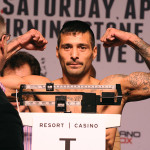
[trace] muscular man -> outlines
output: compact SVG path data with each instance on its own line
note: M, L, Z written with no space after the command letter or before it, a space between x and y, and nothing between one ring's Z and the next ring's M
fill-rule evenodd
M128 75L122 75L118 74L109 76L101 80L98 80L90 76L91 70L92 62L95 58L97 54L97 49L95 46L94 34L90 28L86 23L79 21L72 21L65 23L59 34L57 47L56 48L56 56L59 58L62 69L63 77L53 81L56 84L78 84L101 85L110 85L121 84L121 87L123 96L122 101L120 106L110 106L112 105L97 106L97 113L102 114L121 114L124 106L128 101L133 101L142 100L150 97L150 74L143 72L134 72ZM139 53L144 59L148 67L150 68L150 46L134 34L122 31L115 29L108 29L104 35L101 39L102 42L104 42L104 46L119 46L123 44L127 44ZM115 138L116 132L116 128L110 128L106 130L106 138L107 150L118 149L114 145ZM30 84L44 84L51 81L47 79L42 77L35 77L29 76L31 77L24 77L24 79L20 79L19 83L26 82ZM74 107L70 106L68 110L74 113L82 111L78 106ZM47 107L48 112L55 112L54 108ZM41 100L47 101L46 96L40 96ZM67 101L68 100L72 100L72 97L68 97ZM102 94L95 90L94 93ZM85 92L87 90L81 90Z
M124 106L128 101L135 101L145 99L150 97L150 74L142 72L135 72L128 75L112 75L100 80L95 79L90 76L90 70L92 62L95 58L97 54L97 49L95 46L94 34L93 33L87 24L79 21L73 21L65 23L61 30L58 38L58 42L56 50L56 56L59 58L62 69L63 77L52 82L56 84L86 84L93 85L91 84L100 85L110 85L121 84L121 86L123 97L122 101L120 106L105 106L107 105L97 107L97 113L104 114L121 114ZM115 29L108 29L104 35L101 39L102 42L104 42L104 46L119 46L123 44L127 44L133 47L138 53L142 55L149 68L150 66L150 46L147 44L134 34L125 32ZM115 138L116 128L111 128L107 130L107 134L106 138L107 142L107 149L113 149L113 145ZM70 111L75 112L80 112L81 109L78 109L70 106ZM97 94L101 94L97 91L96 92ZM50 108L49 111L53 111Z
M7 150L13 149L18 150L23 150L23 132L22 123L19 116L17 112L14 108L8 101L5 94L4 95L5 90L4 86L0 83L0 149ZM10 45L7 45L7 41L9 40L10 36L10 35L6 33L6 25L2 16L0 16L0 72L8 57L9 57L21 48L26 48L30 50L33 49L45 50L44 49L46 46L47 42L40 33L35 30L32 30L21 36L10 43Z

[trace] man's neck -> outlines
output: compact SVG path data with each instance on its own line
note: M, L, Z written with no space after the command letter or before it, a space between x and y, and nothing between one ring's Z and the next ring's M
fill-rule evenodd
M61 79L61 83L64 84L91 84L91 77L90 76L78 77L69 77L63 76Z

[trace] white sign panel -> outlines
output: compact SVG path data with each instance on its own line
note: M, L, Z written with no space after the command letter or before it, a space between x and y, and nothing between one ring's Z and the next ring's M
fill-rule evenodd
M32 150L51 150L49 149L56 150L80 150L78 149L87 150L105 150L105 128L103 119L104 118L99 115L95 114L86 115L88 114L53 114L46 113L44 114L38 114L34 116L33 121L33 127Z

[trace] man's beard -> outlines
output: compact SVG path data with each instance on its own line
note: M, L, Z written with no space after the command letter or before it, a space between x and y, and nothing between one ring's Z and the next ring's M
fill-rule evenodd
M67 77L74 78L82 78L88 71L85 70L85 68L78 68L77 70L73 69L75 70L71 69L73 70L69 69L66 68L64 71L64 73L65 73ZM82 65L81 67L83 67Z

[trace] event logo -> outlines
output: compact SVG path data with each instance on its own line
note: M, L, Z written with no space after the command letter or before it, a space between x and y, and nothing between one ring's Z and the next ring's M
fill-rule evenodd
M76 138L62 138L58 139L61 141L65 141L65 150L70 150L70 141L76 141Z
M140 138L141 136L141 132L139 131L121 131L119 132L120 134L120 138L121 144L133 144L133 140L137 138Z

